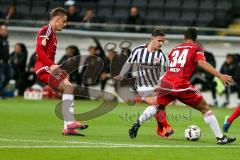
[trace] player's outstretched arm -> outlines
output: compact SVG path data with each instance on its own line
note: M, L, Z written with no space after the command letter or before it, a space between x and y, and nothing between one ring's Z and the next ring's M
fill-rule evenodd
M120 74L114 77L112 77L116 80L123 80L125 74L128 72L132 65L135 61L137 57L137 53L139 52L136 52L136 48L139 48L137 47L135 48L134 48L130 55L123 66L120 72Z
M131 64L129 63L127 62L129 61L126 61L121 70L120 74L114 77L112 77L116 80L123 80L124 76L129 70L131 68Z
M232 83L233 81L232 77L231 76L222 74L219 72L214 68L207 62L204 60L198 60L198 64L202 69L211 74L219 78L224 84L226 86Z

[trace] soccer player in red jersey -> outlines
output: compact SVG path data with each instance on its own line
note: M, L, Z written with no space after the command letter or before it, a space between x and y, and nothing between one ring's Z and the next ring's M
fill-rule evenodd
M240 116L240 104L228 118L228 115L225 119L223 126L223 130L224 132L228 132L228 130L234 120Z
M87 125L84 125L74 119L73 112L73 101L74 97L73 94L74 88L68 79L67 73L60 69L60 65L56 65L54 62L55 58L57 43L56 31L60 31L66 26L67 20L67 13L65 9L60 7L52 10L50 14L50 22L39 30L36 39L37 42L36 47L36 59L35 68L38 79L42 82L49 85L52 88L63 93L62 98L62 109L64 121L64 128L62 134L65 135L80 135L76 129L84 129L88 127Z
M197 43L197 32L195 28L189 28L185 33L185 38L184 42L180 44L173 48L169 55L169 65L168 69L166 73L161 80L161 83L159 89L159 94L155 102L153 99L153 104L157 102L158 106L167 106L171 102L176 99L183 103L192 107L198 110L202 113L204 117L204 121L209 124L209 125L217 139L217 144L224 144L232 142L236 140L235 136L232 138L222 134L220 127L216 118L212 111L210 110L208 105L201 94L197 89L192 86L189 80L195 69L198 64L202 69L219 78L225 85L229 85L233 81L231 76L221 74L216 70L208 63L205 60L203 51ZM138 127L137 129L138 123L132 127L132 134L137 135L134 131L135 129L137 133ZM165 92L167 90L171 91L166 94L161 94L161 92Z

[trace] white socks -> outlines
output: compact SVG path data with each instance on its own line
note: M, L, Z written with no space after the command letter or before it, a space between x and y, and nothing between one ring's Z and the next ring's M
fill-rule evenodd
M215 116L211 110L209 111L208 112L204 114L204 121L209 124L210 127L214 133L216 137L222 138L223 136L223 135L220 128L217 120Z
M62 110L64 122L64 129L67 129L67 125L73 122L74 120L75 122L74 113L73 102L74 96L71 94L63 94L62 99Z
M147 107L144 111L139 118L140 124L141 124L145 121L146 121L155 115L157 111L156 108L156 106L152 106L154 105Z

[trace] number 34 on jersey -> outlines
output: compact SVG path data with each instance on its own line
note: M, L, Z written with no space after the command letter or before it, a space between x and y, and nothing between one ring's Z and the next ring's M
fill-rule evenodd
M187 57L189 50L190 49L184 49L184 51L183 49L181 53L179 50L177 50L173 51L170 57L169 58L170 62L169 67L170 67L169 70L171 72L179 72L181 68L183 68L186 62Z

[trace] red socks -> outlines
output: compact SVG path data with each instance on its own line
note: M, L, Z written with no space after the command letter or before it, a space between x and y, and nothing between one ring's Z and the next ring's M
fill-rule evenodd
M155 116L155 118L158 123L159 128L161 126L162 126L166 128L171 127L169 123L167 121L166 114L165 110L161 110L157 112Z
M231 122L234 121L240 114L240 106L238 106L227 120L229 123L233 123Z

